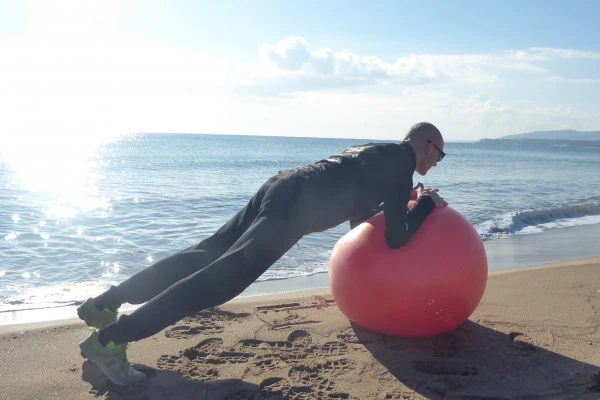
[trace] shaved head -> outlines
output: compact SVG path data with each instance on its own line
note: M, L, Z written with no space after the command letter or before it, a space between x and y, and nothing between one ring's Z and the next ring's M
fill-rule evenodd
M416 159L415 171L424 176L430 168L435 167L445 154L443 153L444 141L441 133L433 124L426 122L421 122L412 126L405 136L403 142L408 143L413 149L415 153Z
M430 141L441 147L443 146L443 138L441 133L433 124L426 122L419 122L411 127L405 136L404 141L409 142L414 146L420 147L425 145L429 141Z

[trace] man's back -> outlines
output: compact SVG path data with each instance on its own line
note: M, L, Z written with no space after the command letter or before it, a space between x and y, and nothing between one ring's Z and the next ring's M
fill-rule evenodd
M414 153L411 147L406 144L381 143L383 144L369 144L351 147L339 154L306 166L290 170L282 171L277 175L279 179L290 179L297 180L295 202L293 206L297 215L301 215L306 225L306 230L311 232L325 230L352 219L362 218L374 214L372 210L380 206L384 199L386 187L399 187L409 195L412 187L412 175L414 171Z

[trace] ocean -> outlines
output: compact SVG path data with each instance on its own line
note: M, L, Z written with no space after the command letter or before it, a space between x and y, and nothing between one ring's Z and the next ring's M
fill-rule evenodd
M93 147L77 148L25 148L0 151L0 322L11 320L1 316L29 309L50 309L73 305L120 282L156 261L206 238L243 207L263 182L279 170L301 166L338 153L352 145L370 142L375 140L176 134L140 134L115 139ZM526 142L485 141L462 143L445 143L447 157L424 177L415 174L414 180L439 189L444 199L471 222L485 243L500 247L507 239L528 235L533 238L555 235L569 228L587 225L600 226L600 148L588 147L537 145ZM322 275L326 272L330 251L337 240L350 229L347 223L328 231L306 236L261 277L260 281L274 281ZM598 251L600 240L593 241L588 250ZM490 270L504 267L490 263Z

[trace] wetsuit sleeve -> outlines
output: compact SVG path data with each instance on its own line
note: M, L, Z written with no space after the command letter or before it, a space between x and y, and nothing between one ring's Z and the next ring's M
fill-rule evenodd
M407 208L412 189L412 179L406 179L398 184L388 186L384 193L384 210L385 238L389 247L394 248L400 248L408 241L417 230L431 211L435 208L435 204L431 198L424 196L419 199L411 209Z

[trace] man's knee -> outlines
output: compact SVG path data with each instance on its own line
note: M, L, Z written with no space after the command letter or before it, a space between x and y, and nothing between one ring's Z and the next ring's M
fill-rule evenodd
M261 224L260 228L255 230L248 237L246 242L240 246L244 259L251 264L273 263L284 255L302 236L298 231L297 227L285 221L270 219L265 219Z

